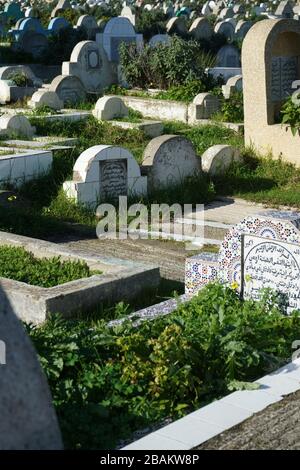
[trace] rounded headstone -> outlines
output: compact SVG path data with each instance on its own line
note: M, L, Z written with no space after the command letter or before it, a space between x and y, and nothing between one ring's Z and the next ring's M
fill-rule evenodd
M34 130L29 121L27 117L22 115L17 115L5 114L0 117L0 130L2 134L7 135L17 135L17 136L30 138L34 135Z
M150 190L158 190L183 183L186 177L194 176L201 171L200 160L197 156L191 142L187 139L183 137L175 135L164 135L152 139L148 144L144 152L142 166L147 170L148 182Z
M211 176L223 175L233 162L239 161L240 157L240 151L237 149L229 145L214 145L205 151L201 158L202 170L209 174Z
M93 114L96 119L103 120L110 120L116 118L120 118L128 116L128 110L121 98L112 96L106 96L99 98L97 102L93 111Z
M37 355L19 319L17 319L9 302L1 287L0 290L0 343L5 345L5 361L1 357L0 366L0 450L61 450L63 446L61 436L48 385L46 379L39 363Z

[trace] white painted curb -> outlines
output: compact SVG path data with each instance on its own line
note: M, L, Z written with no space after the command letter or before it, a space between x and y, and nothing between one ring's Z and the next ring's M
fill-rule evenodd
M255 381L261 385L260 389L251 391L247 390L234 392L221 399L201 408L198 410L126 446L121 450L190 450L234 426L239 424L274 403L281 401L283 397L300 389L300 358L291 362L272 373Z

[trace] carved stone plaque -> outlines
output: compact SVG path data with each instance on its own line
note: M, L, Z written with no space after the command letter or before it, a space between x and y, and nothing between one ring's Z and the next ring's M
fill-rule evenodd
M284 242L278 240L259 237L252 235L243 235L242 264L243 293L245 298L260 299L262 288L270 288L281 295L285 300L288 313L296 309L300 309L300 246L296 244Z
M272 62L271 93L271 97L274 102L283 100L290 96L294 91L291 86L293 82L298 79L298 57L273 57Z
M101 190L100 194L101 200L117 199L120 196L126 196L128 191L127 164L127 159L116 159L114 160L108 160L100 161L100 178Z

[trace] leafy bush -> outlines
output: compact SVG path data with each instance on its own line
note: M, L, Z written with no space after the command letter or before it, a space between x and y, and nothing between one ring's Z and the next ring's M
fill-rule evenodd
M166 15L162 11L158 10L153 10L149 11L143 10L138 12L136 16L136 23L135 28L137 32L143 34L144 39L149 40L153 36L157 34L162 34L166 33Z
M32 80L27 77L24 72L14 72L16 73L11 73L8 77L8 79L13 81L14 82L16 86L23 87L29 87L33 86L33 84Z
M51 287L88 276L92 274L87 264L81 261L61 261L59 257L47 258L35 258L33 254L20 247L0 246L0 277L3 277L43 287Z
M278 305L276 297L267 292L259 302L241 300L233 290L217 285L209 285L185 305L180 305L173 314L143 323L137 328L128 322L110 329L103 322L91 323L64 321L55 316L41 327L27 327L38 353L49 382L65 443L67 448L112 448L118 440L132 435L133 431L151 424L161 422L168 417L177 418L224 395L233 389L252 387L248 382L275 369L290 359L292 342L300 336L300 315L298 311L288 317L283 315Z
M122 70L126 80L131 86L144 88L153 87L167 89L171 86L177 86L186 84L190 81L199 80L207 87L212 80L205 74L205 68L213 65L214 61L214 57L201 51L198 42L193 40L186 41L174 35L171 40L170 44L161 43L154 47L146 46L143 48L139 48L132 44L121 43L120 48L120 61Z
M298 133L299 135L300 131L300 105L299 100L297 97L298 103L295 100L291 95L286 101L282 107L281 112L281 120L282 124L286 125L286 129L290 128L292 133L294 136Z
M155 98L159 99L174 100L178 101L191 102L197 94L207 91L207 89L214 86L215 82L210 74L205 80L205 84L202 80L191 80L186 84L178 86L172 86L166 91L161 92L156 95ZM211 81L211 85L209 85L209 81Z
M243 99L243 95L242 91L233 91L231 94L229 99L224 99L221 95L221 107L220 112L216 113L215 118L220 121L225 122L240 123L244 121L244 112Z

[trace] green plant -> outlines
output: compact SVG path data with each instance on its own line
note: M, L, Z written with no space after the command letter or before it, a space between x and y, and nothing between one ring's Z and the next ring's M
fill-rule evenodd
M4 246L0 246L0 277L3 277L43 287L51 287L84 277L88 277L93 274L85 262L77 261L61 261L59 257L47 258L37 258L30 252L21 247Z
M177 86L189 83L189 81L200 80L205 84L210 84L212 79L206 75L205 69L213 65L215 60L211 54L203 52L196 41L192 40L186 41L174 35L168 44L161 43L154 47L146 46L141 49L132 44L121 43L120 48L120 62L122 70L127 82L132 86L145 88L152 87L167 89L171 86Z
M240 123L244 121L243 95L242 91L235 91L231 92L230 99L223 99L223 97L220 97L221 103L221 107L220 111L213 116L216 120L220 120L221 122L225 122Z
M300 106L298 100L295 103L295 99L293 97L289 97L283 105L281 111L281 121L283 125L285 125L286 129L290 128L293 135L300 134Z
M8 77L8 79L13 81L14 82L16 86L23 87L28 87L33 86L33 84L32 80L27 77L24 72L14 72L16 73L11 73Z
M164 34L166 31L166 15L160 10L153 10L149 11L143 10L137 13L136 23L135 28L137 32L143 34L144 39L149 40L153 36L157 34Z
M113 448L120 439L130 438L135 430L164 421L168 417L175 419L212 401L237 388L253 388L251 381L275 369L290 359L292 341L300 337L300 313L295 311L291 316L283 316L274 295L267 291L259 302L241 300L235 291L217 284L205 287L199 294L186 304L180 304L174 313L152 321L144 322L137 328L129 322L110 328L100 321L92 323L65 321L58 317L51 318L41 327L27 326L27 330L38 352L41 363L47 376L65 442L66 448Z
M140 123L143 118L143 114L129 107L128 108L128 116L121 118L116 118L117 121L123 121L135 123Z

